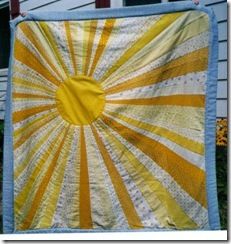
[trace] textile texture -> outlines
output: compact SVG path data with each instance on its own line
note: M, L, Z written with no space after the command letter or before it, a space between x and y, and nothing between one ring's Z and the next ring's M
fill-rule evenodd
M94 18L96 11L86 12L90 17L81 19L81 12L68 19L68 13L63 13L58 20L58 13L45 17L29 15L12 23L13 38L7 102L9 126L6 130L6 137L12 149L7 144L5 151L10 157L5 156L5 198L11 194L11 198L5 200L4 223L5 233L73 231L188 230L199 230L219 229L219 223L216 194L209 196L209 191L216 193L216 181L214 172L208 173L215 166L213 154L209 155L208 150L215 150L215 118L214 114L216 93L216 74L211 76L211 70L216 70L216 60L211 59L215 40L211 14L195 6L178 11L177 4L165 4L165 11L155 13L157 7L151 6L154 10L152 14L137 14L119 17L111 11L109 17L101 16L102 11ZM168 6L174 6L176 11L168 11ZM206 140L207 133L211 133L210 140ZM137 12L147 8L135 8Z

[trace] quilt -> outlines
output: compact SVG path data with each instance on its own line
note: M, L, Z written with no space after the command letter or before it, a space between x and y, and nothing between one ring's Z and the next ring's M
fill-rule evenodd
M187 2L115 9L68 12L30 12L24 17L19 17L11 22L12 36L11 55L7 96L5 127L3 201L3 224L5 233L67 232L96 231L143 231L178 230L215 230L220 228L217 201L215 166L215 139L217 59L217 29L215 17L209 9Z

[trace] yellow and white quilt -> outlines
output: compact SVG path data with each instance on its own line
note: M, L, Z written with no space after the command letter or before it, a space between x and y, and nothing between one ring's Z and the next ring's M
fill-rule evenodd
M121 18L73 20L33 20L21 21L16 25L13 47L12 76L13 177L14 181L13 197L14 231L43 230L78 230L195 229L209 229L209 218L207 202L205 157L205 122L206 86L208 67L210 29L208 13L195 10Z

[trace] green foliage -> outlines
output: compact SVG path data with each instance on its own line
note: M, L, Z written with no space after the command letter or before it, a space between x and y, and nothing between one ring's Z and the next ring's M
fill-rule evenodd
M227 182L227 147L223 146L217 146L216 155L216 160L217 180L217 186L218 194L219 210L220 214L221 228L223 229L227 229Z

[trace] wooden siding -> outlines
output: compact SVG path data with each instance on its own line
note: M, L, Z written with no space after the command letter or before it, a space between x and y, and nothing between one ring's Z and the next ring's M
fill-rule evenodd
M7 84L7 77L8 69L1 69L0 72L0 119L4 119L5 109L6 92Z
M91 0L80 0L76 1L70 0L27 0L21 0L20 2L20 6L21 12L24 12L32 10L35 11L35 10L44 11L53 11L55 10L60 11L69 10L88 9L94 9L95 7L95 1Z
M201 0L201 3L208 7L212 8L216 16L218 22L219 42L219 53L218 74L218 81L217 102L217 116L218 118L223 117L227 117L227 102L228 78L228 74L227 70L228 66L227 61L227 55L228 51L227 46L227 1L223 0Z

